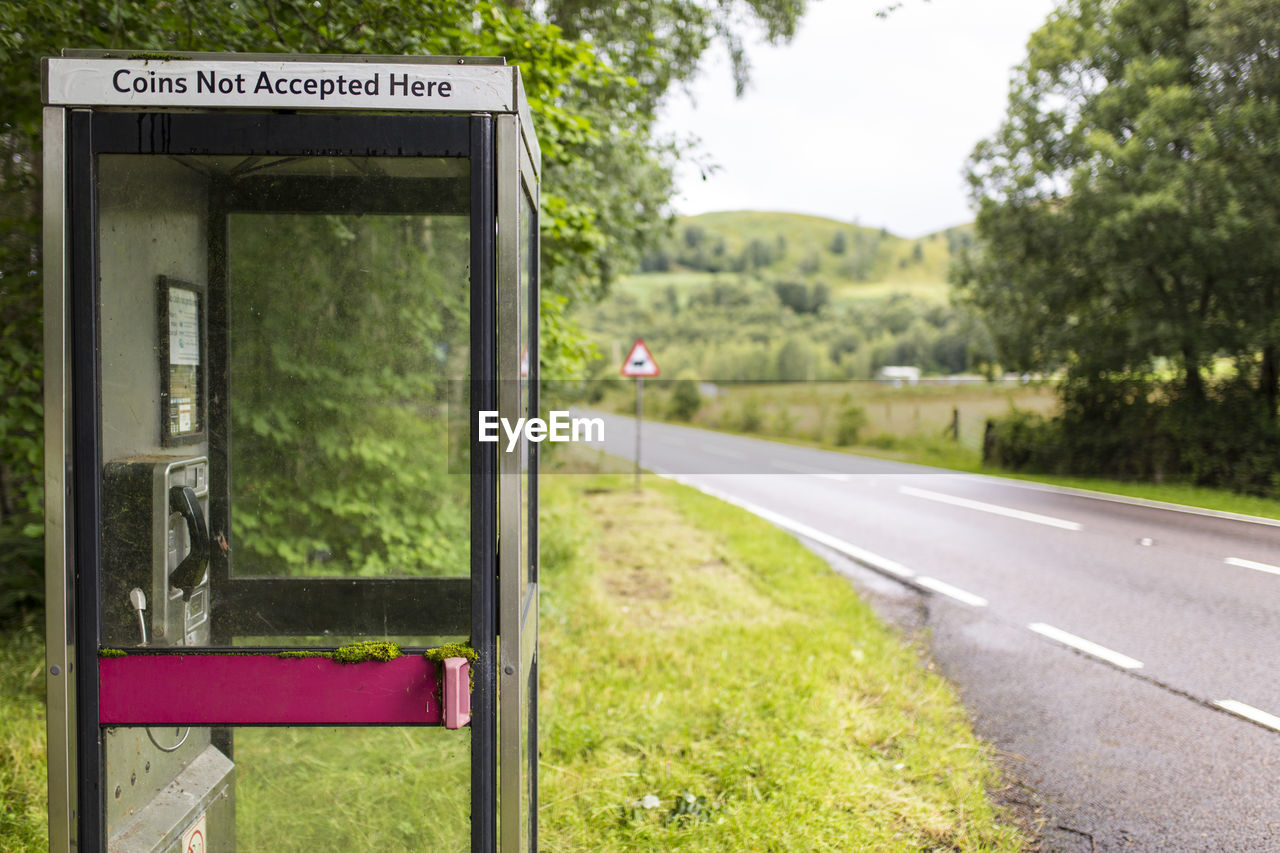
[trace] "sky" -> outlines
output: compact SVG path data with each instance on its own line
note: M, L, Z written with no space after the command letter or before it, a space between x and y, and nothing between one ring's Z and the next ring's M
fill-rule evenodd
M672 206L681 214L747 209L808 213L887 230L902 237L916 237L974 219L961 171L976 142L994 133L1004 114L1012 69L1024 59L1027 39L1057 5L1051 0L907 0L883 20L874 14L890 0L812 0L795 39L777 48L759 41L751 46L752 84L742 99L735 99L726 51L717 45L691 89L692 99L681 93L668 100L659 126L663 132L700 139L698 160L718 167L704 180L694 160L677 170L679 193Z

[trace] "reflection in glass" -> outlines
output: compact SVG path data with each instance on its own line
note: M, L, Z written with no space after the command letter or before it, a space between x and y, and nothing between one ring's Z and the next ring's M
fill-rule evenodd
M107 786L107 834L115 843L138 834L168 839L155 849L166 849L194 827L200 827L207 850L243 853L286 853L317 850L374 853L470 850L470 731L427 727L271 727L193 728L166 726L108 728ZM156 794L175 785L184 790L187 809L182 815L157 805Z
M443 851L470 850L470 730L449 731L441 728L240 728L234 733L237 770L237 853L286 853L290 851Z
M469 488L465 445L449 443L449 416L465 416L466 400L449 400L468 373L468 220L463 216L237 213L230 216L229 322L232 440L232 496L236 575L337 576L466 576L469 572Z

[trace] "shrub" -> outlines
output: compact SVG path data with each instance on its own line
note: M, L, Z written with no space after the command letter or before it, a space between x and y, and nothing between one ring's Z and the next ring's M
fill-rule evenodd
M686 422L691 420L701 407L702 399L695 380L677 380L674 385L669 404L669 414L672 419Z
M736 426L742 432L754 433L760 432L763 424L763 417L758 398L753 394L744 399L738 415Z
M850 399L846 398L837 414L835 442L838 446L849 446L857 443L860 432L866 427L868 419L865 410Z

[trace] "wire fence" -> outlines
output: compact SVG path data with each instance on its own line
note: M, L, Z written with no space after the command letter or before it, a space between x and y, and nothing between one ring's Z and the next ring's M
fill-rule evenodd
M977 452L981 452L984 444L988 419L988 415L971 412L967 413L957 408L953 410L951 421L943 432L952 438L962 447Z

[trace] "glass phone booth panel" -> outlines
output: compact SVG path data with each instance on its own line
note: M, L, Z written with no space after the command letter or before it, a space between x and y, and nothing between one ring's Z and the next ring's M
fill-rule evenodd
M536 849L536 447L502 460L494 445L479 442L478 412L537 414L537 153L517 72L483 60L454 74L501 108L458 107L465 114L314 111L125 108L112 93L77 108L70 83L48 84L46 119L46 236L51 420L49 479L68 498L49 512L54 528L66 523L66 545L51 545L50 584L67 606L50 610L50 694L51 848L71 851L498 850ZM518 653L512 680L499 666L499 549L515 547L508 583L523 607L508 628ZM445 729L446 715L465 705L430 650L448 644L471 644L470 716ZM499 735L499 690L517 699L518 736ZM303 57L270 64L330 77L339 72ZM360 66L366 79L394 80L407 65ZM499 784L500 765L520 776L518 797ZM158 73L181 76L195 67L165 63ZM500 504L516 524L499 526ZM505 382L518 396L499 400Z
M109 649L268 648L275 652L380 640L423 649L471 639L469 588L396 581L469 578L471 551L467 379L470 373L470 161L467 157L265 156L254 154L172 155L102 153L96 158L103 520L99 608L101 643ZM209 850L314 849L316 839L362 838L372 847L342 843L342 849L413 850L430 837L432 850L469 849L470 767L466 732L362 730L123 726L104 732L105 832L108 850L148 850L181 842L194 810ZM375 577L397 599L398 615L366 589L375 618L350 619L350 595ZM196 796L187 813L164 800L164 790L175 785ZM391 789L377 794L377 784L408 755L416 756ZM331 809L338 790L374 800ZM432 808L396 809L396 795Z

